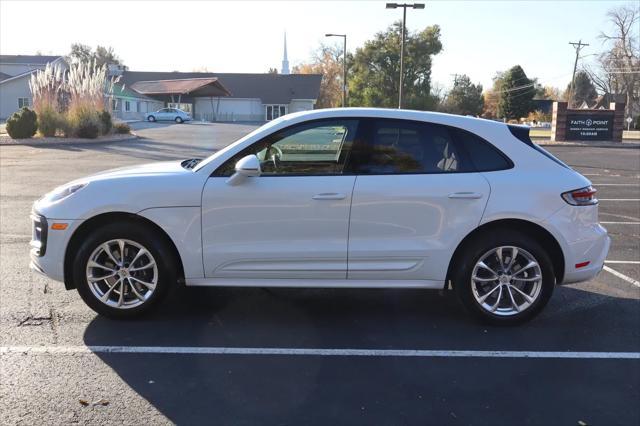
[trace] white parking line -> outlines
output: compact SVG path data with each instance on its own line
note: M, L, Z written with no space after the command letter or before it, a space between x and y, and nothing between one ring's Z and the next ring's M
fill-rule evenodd
M640 223L640 222L625 222L607 221L601 221L600 224L620 224L639 225Z
M438 358L448 357L479 358L535 358L558 359L625 359L640 360L640 352L581 352L547 351L493 351L471 350L433 350L355 349L289 348L231 347L191 347L125 346L82 346L0 346L0 354L20 353L25 354L43 354L47 355L68 354L115 353L120 354L170 354L203 355L265 355L288 356L328 356L361 357L415 357Z
M597 186L632 186L636 187L640 184L638 183L592 183L592 185Z
M606 271L628 282L637 287L640 287L640 281L638 281L619 272L605 265L603 268Z
M606 260L605 263L616 264L640 264L640 261L626 261L610 260Z
M600 198L597 199L600 201L640 201L640 198L636 198L618 199Z

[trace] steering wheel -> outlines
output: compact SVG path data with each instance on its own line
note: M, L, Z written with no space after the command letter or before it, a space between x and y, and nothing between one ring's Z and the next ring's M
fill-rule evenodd
M272 145L267 149L266 155L266 159L271 158L273 164L274 170L276 170L277 171L280 167L281 163L281 159L283 156L283 152L278 146Z

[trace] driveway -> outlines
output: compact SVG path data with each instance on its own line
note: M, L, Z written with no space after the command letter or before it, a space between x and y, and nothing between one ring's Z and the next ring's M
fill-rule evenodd
M110 144L93 143L37 147L0 145L0 424L364 424L512 424L640 424L640 286L640 150L553 146L552 152L590 178L600 192L600 218L612 235L613 243L606 270L590 282L558 287L546 310L532 322L516 328L486 327L470 319L451 295L419 290L374 290L222 288L180 289L156 313L137 321L113 321L97 316L83 304L76 292L28 271L29 212L32 202L53 187L82 176L109 168L154 161L206 156L256 128L241 124L193 124L133 123L141 139Z

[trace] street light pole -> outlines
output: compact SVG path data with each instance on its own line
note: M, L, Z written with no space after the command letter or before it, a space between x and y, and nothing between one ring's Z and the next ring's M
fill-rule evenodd
M324 35L327 37L343 37L343 81L342 102L342 108L346 107L347 80L346 54L347 38L346 34L337 34L329 33Z
M404 50L406 26L406 8L420 9L424 9L425 5L421 3L408 4L406 3L402 4L394 3L387 3L385 8L390 9L403 8L403 13L401 33L400 65L399 87L399 91L398 108L401 109L402 108L403 96L404 72Z

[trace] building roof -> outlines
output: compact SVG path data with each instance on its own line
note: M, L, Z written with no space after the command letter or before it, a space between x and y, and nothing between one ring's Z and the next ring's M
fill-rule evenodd
M277 74L224 73L172 72L148 72L124 71L120 81L135 89L132 85L137 82L156 80L194 79L203 78L218 78L220 83L230 92L232 98L260 98L264 104L288 104L293 99L318 99L322 75L316 74L291 74L287 75Z
M133 90L120 83L113 84L113 96L116 97L132 98L145 100L156 101L156 100Z
M200 91L208 87L210 90L204 95L209 96L230 96L229 92L219 81L217 77L210 77L206 78L194 78L172 79L161 80L137 81L131 84L131 88L137 92L147 95L163 95L178 94L185 95L193 92Z
M32 64L45 65L50 62L52 62L62 57L61 56L33 55L0 55L0 64Z

